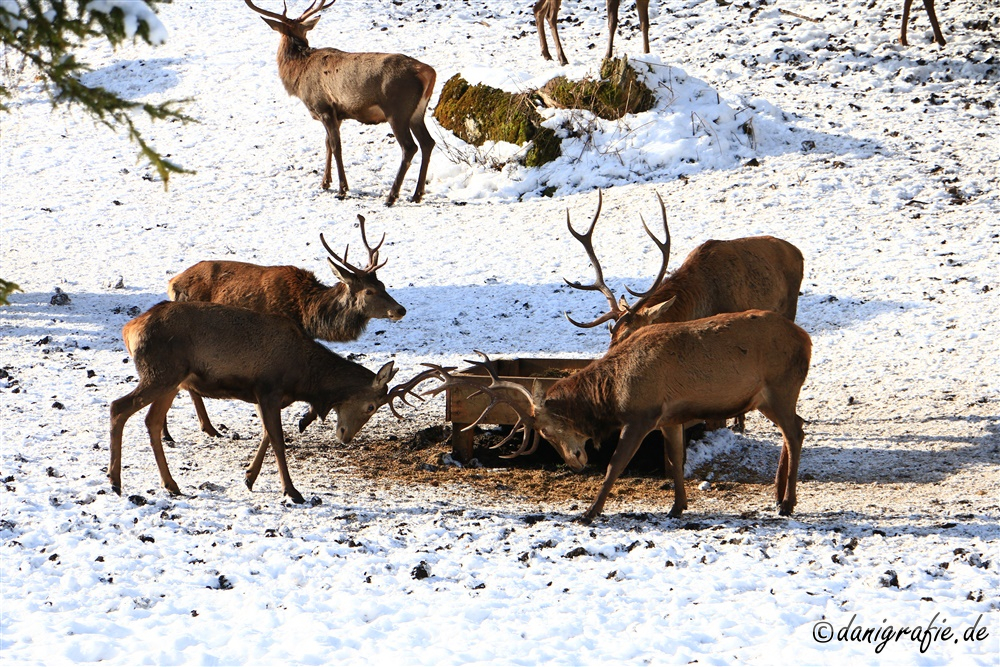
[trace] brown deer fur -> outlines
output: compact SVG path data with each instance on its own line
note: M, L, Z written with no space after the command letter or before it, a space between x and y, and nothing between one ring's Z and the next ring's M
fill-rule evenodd
M436 80L436 72L432 67L405 55L384 53L351 53L332 48L311 48L306 34L317 25L319 12L328 7L326 0L317 0L297 19L260 9L246 0L247 5L259 14L270 27L281 34L277 55L278 74L288 94L300 98L314 119L319 120L327 130L326 159L322 187L328 189L331 183L331 157L336 159L339 182L339 196L345 196L348 188L341 152L340 123L347 118L366 124L388 123L403 152L402 161L386 201L391 206L397 198L408 167L420 145L421 161L417 184L411 201L419 202L423 196L430 155L435 143L425 125L424 117Z
M564 66L568 63L562 48L558 33L557 22L561 4L561 0L537 0L533 6L533 10L543 58L547 60L552 59L548 49L544 29L544 22L548 22L553 36L558 61ZM608 30L608 43L605 55L606 59L612 57L614 37L617 29L620 0L607 0ZM649 22L648 8L649 0L636 0L636 6L643 38L643 53L650 53L648 36Z
M305 334L300 327L287 318L211 303L185 302L162 302L123 326L123 338L138 371L139 385L130 393L111 404L111 457L108 474L114 492L121 493L121 447L125 422L136 412L151 405L145 421L164 488L177 495L180 489L169 473L160 438L168 409L179 390L184 389L212 398L239 400L255 404L265 433L246 476L247 487L252 489L269 445L275 451L284 495L299 503L304 500L291 482L285 459L285 444L279 411L295 401L306 401L322 419L333 409L338 415L337 434L342 441L348 443L389 396L387 385L394 373L391 361L376 374L355 363L340 357Z

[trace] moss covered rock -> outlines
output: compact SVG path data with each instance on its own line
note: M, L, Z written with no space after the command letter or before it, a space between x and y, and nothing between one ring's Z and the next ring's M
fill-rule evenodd
M634 114L652 109L655 103L655 95L645 84L640 81L634 68L629 65L626 57L606 59L602 62L599 81L588 77L580 81L573 81L561 76L551 80L538 92L549 106L560 108L585 109L604 119L616 120L627 114Z
M541 126L542 120L528 94L514 94L482 84L471 85L459 75L455 75L444 84L433 115L443 127L468 143L478 146L487 141L501 141L522 145L528 142L533 142L523 160L526 166L537 166L553 160L560 155L560 141L553 130Z

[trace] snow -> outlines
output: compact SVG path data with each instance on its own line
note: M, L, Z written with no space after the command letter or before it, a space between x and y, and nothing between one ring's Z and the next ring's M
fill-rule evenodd
M925 14L916 11L907 48L896 44L900 9L896 4L788 2L769 5L689 0L652 4L651 54L642 54L633 8L625 8L615 50L632 56L660 97L657 109L612 123L569 111L546 112L565 135L563 158L538 169L477 163L476 155L503 156L511 146L469 148L430 120L436 141L424 203L382 206L400 156L387 126L342 126L349 197L321 191L323 128L281 87L273 60L278 36L242 3L173 3L158 10L171 38L160 46L91 47L86 81L153 104L180 98L197 124L139 122L144 138L195 174L174 176L167 191L126 140L71 109L53 111L30 72L14 73L12 113L2 116L2 276L22 287L0 311L0 525L2 580L0 651L4 664L326 664L340 661L409 664L779 663L995 664L1000 645L1000 374L1000 238L997 7L977 0L957 0L937 7L948 46L933 46ZM496 356L596 357L607 347L606 332L576 330L562 316L595 317L605 302L562 283L593 276L586 255L564 230L567 209L578 228L594 215L598 187L606 189L595 241L610 286L645 289L660 259L638 220L658 221L657 192L665 198L673 242L672 268L706 239L771 234L795 243L807 259L797 321L813 336L814 354L798 410L808 420L795 515L777 518L766 483L735 499L723 486L744 474L772 478L781 436L764 419L750 416L747 434L714 433L688 453L691 501L682 519L669 519L670 491L641 501L613 495L594 526L575 523L593 495L554 503L462 485L412 485L363 478L346 464L319 469L292 453L295 486L321 504L286 505L270 457L252 494L241 482L261 427L249 405L212 400L208 411L244 438L218 442L199 433L186 399L175 402L168 459L185 495L174 499L161 489L140 416L126 425L122 498L107 487L108 405L136 384L119 330L133 315L164 299L167 279L199 260L213 258L302 266L331 281L317 236L357 245L356 214L367 217L370 238L386 232L381 279L409 313L398 323L373 322L360 341L330 346L373 369L393 358L403 379L426 363L457 364L478 348ZM439 86L454 74L516 90L595 71L606 40L604 6L564 2L561 35L570 66L542 62L527 1L378 3L338 0L311 34L313 45L408 54L436 67ZM826 622L848 637L852 628L948 627L958 639L917 640L817 642ZM382 409L353 445L443 422L443 402L436 398L399 423ZM298 446L334 438L330 422ZM56 286L72 299L67 306L50 305ZM410 196L417 170L412 166L401 195ZM294 431L294 407L284 412L286 431Z

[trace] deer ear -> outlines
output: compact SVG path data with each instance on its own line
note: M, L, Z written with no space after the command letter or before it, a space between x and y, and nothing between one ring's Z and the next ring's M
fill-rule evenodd
M314 28L317 24L321 17L322 16L317 16L307 20L300 24L303 31L308 31Z
M673 305L677 298L676 294L668 300L662 303L647 309L645 313L646 318L651 322L657 322L659 317L669 309Z
M284 35L291 37L291 33L285 25L279 21L276 21L265 17L261 17L264 22L268 25L274 30Z
M535 380L532 385L532 402L535 407L542 407L545 403L545 387L537 380Z
M335 276L342 282L350 286L355 277L353 274L339 267L329 258L326 258Z
M394 361L389 361L379 370L373 383L373 387L380 389L385 388L397 372L394 368Z

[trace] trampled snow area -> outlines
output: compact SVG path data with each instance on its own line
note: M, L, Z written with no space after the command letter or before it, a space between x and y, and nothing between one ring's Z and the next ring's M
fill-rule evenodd
M349 197L320 190L324 130L278 81L274 58L278 37L244 3L178 1L159 10L167 42L85 53L94 70L86 80L151 103L180 98L199 124L143 123L145 137L195 174L172 177L168 192L125 140L74 111L52 110L30 70L7 72L16 89L12 113L2 116L2 277L23 287L0 312L0 560L2 567L0 658L4 664L597 664L996 664L1000 643L1000 267L999 9L993 1L955 0L937 5L948 46L931 45L927 16L917 7L908 48L896 44L902 2L653 2L650 55L642 54L633 5L625 6L615 50L630 55L659 96L656 110L611 123L559 110L548 121L565 135L562 158L537 170L489 164L510 146L472 149L429 120L436 142L424 202L382 206L400 157L388 126L342 125ZM185 496L174 498L161 489L141 414L126 425L122 497L107 483L109 403L135 387L135 370L119 337L123 323L166 297L167 279L201 259L299 265L332 282L317 235L359 248L356 214L367 217L370 235L387 235L380 276L409 313L399 322L374 321L359 341L330 346L373 369L394 358L404 379L423 362L457 364L478 348L497 356L596 357L608 346L604 330L576 330L562 316L596 317L604 299L565 288L562 279L589 281L593 273L582 250L565 231L566 209L581 227L594 213L600 187L605 205L594 240L611 286L645 289L660 257L641 229L639 215L658 228L657 192L666 202L673 242L672 268L705 239L771 234L799 246L807 262L797 321L813 337L813 359L797 410L808 420L795 515L778 518L768 483L733 485L774 476L781 435L757 414L744 435L717 433L690 452L689 508L679 521L668 517L672 493L663 489L644 499L611 495L603 516L588 527L574 521L598 492L545 504L503 485L503 471L480 470L496 487L369 480L331 454L308 456L335 438L332 422L311 427L290 453L291 476L312 504L284 503L270 456L252 494L241 481L261 429L251 405L210 400L209 412L243 438L216 441L200 432L186 396L174 403L168 460ZM571 64L563 68L541 60L528 0L374 2L337 0L310 35L314 46L406 53L436 67L439 87L454 74L512 89L596 71L606 41L604 3L563 2L561 37ZM396 420L383 408L350 447L411 434L445 420L440 397ZM755 475L754 480L723 476L722 458ZM285 431L295 435L296 406L285 411ZM401 194L410 196L417 170L413 166ZM72 302L51 304L58 287Z

